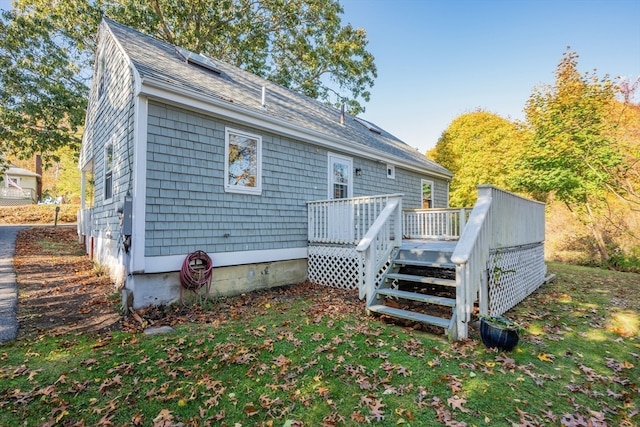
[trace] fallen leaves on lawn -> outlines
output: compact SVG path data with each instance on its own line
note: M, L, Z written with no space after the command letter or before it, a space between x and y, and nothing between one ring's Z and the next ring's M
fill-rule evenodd
M125 337L102 333L72 367L52 376L32 367L33 359L63 360L64 347L43 355L38 347L33 345L23 359L12 367L0 353L0 379L19 380L20 387L0 388L0 410L22 415L35 405L41 409L41 425L149 425L165 427L183 425L233 425L240 418L245 425L289 427L308 425L333 426L361 424L385 425L402 424L420 425L425 419L455 427L508 423L514 427L549 425L605 427L615 420L624 427L637 424L639 387L638 376L639 354L608 352L606 357L595 356L579 346L563 345L577 335L582 341L595 332L602 346L611 344L602 338L606 332L614 332L617 346L637 339L609 328L605 309L580 302L580 294L569 295L569 289L535 292L517 319L522 325L538 325L514 352L506 353L485 349L476 338L453 343L435 341L418 331L383 328L366 316L356 293L304 283L297 285L249 293L233 297L219 297L205 305L193 304L136 309L121 324ZM180 333L152 339L139 334L146 326L187 325L194 335ZM272 314L285 313L301 301L308 302L296 318L283 316L284 320L260 322ZM62 290L61 284L42 279L37 285L53 294ZM486 414L478 402L487 402L488 395L501 411ZM92 396L83 402L89 416L72 405L78 395ZM301 419L300 411L313 411L314 419ZM150 351L137 351L141 344L154 345ZM90 302L77 312L89 316ZM238 373L235 378L220 378L230 371ZM493 397L491 393L499 386L503 393ZM226 328L232 322L242 325L232 330ZM625 327L636 325L625 316ZM347 409L340 401L351 401ZM548 396L549 390L560 391Z

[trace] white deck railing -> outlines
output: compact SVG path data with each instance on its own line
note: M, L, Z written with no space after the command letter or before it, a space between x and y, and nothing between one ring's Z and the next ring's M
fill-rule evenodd
M85 249L90 255L89 246L91 240L87 238L91 236L92 209L91 208L87 209L82 209L78 211L77 218L77 230L79 243L85 243Z
M371 304L371 300L374 296L381 275L380 271L386 271L385 264L388 266L392 251L401 245L401 238L396 238L393 236L400 236L402 215L402 200L400 196L389 200L385 207L356 248L357 252L364 255L363 266L364 264L364 273L363 282L359 289L359 295L360 299L366 298L367 307Z
M403 237L411 239L457 239L461 234L465 226L467 218L471 210L467 208L443 209L412 209L403 211Z
M389 201L401 198L403 194L394 194L390 195L383 195L341 199L307 202L308 208L308 239L310 243L341 244L350 244L357 245L374 223Z
M23 189L8 187L2 187L0 190L0 198L5 199L25 200L29 200L34 203L37 201L36 194L36 190L27 188L28 189Z
M467 322L469 322L476 296L479 296L480 315L488 314L488 281L487 268L490 252L504 248L510 248L543 243L545 236L544 211L545 205L491 186L479 186L478 191L478 200L472 211L452 257L452 262L456 264L457 293L456 298L456 330L458 339L467 338L468 333Z
M367 295L366 290L375 285L376 281L386 269L384 265L389 260L391 251L402 242L402 225L402 194L387 195L308 202L308 275L310 280L320 284L346 289L359 289L361 298ZM376 273L370 273L371 268Z

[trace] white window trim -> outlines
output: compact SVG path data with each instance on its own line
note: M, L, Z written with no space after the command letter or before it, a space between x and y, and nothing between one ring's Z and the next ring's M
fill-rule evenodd
M395 179L395 166L390 164L387 164L386 168L387 172L387 178L391 179Z
M262 195L262 137L258 135L253 134L243 131L231 128L225 128L225 149L224 172L224 191L226 192L257 195ZM257 149L256 170L256 187L250 187L238 185L233 185L229 183L229 142L231 134L242 136L256 140Z
M114 163L114 158L113 143L111 142L105 146L104 151L104 171L103 180L104 186L103 191L104 201L109 202L113 199L114 187L114 172L113 167ZM107 197L107 176L110 172L110 185L111 187L110 192L110 197ZM111 165L109 168L108 161L108 153L110 147L112 151L112 158Z
M434 181L425 179L421 179L420 193L421 207L422 209L423 199L423 190L424 184L429 184L431 187L431 200L430 207L433 208L434 206L434 196L435 190Z
M20 187L21 177L16 176L14 177L7 174L5 174L4 187L8 188L11 186L10 182L12 182L15 184L19 187Z
M347 198L353 197L353 158L344 156L333 153L328 153L328 166L327 170L328 176L328 200L334 200L333 175L333 161L335 160L343 162L349 164L349 181L347 187Z

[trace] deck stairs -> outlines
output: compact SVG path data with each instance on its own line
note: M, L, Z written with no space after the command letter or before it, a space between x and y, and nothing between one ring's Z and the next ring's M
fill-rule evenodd
M455 324L456 289L455 266L451 261L451 256L455 248L456 241L416 241L410 240L404 242L392 258L392 263L382 280L374 295L370 300L367 308L369 312L376 313L380 315L408 320L438 327L444 329L444 334L449 335Z

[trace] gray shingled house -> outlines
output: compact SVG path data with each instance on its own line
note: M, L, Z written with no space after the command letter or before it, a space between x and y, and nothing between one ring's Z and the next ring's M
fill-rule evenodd
M252 288L294 283L307 278L308 201L404 192L404 207L422 207L423 183L429 186L429 205L447 207L450 172L382 129L322 103L296 93L220 61L211 61L105 18L99 29L94 80L90 96L80 160L82 174L95 182L95 195L87 221L90 250L98 261L120 275L120 280L133 292L135 306L169 301L177 295L176 274L187 254L198 249L209 253L216 267L240 266L227 273L216 270L214 282L229 281L223 288L244 291ZM128 194L131 200L131 230L124 232L117 211L123 209ZM130 235L130 251L123 251L124 235Z
M102 265L124 289L123 295L134 308L175 301L181 294L180 272L191 253L203 250L214 266L210 294L225 295L310 280L327 285L359 290L370 311L431 323L446 329L454 338L467 336L466 325L480 294L480 312L487 312L487 264L497 247L534 250L538 259L544 238L544 208L492 187L479 190L479 204L472 210L447 209L450 172L378 126L277 85L228 64L181 49L105 18L98 30L98 45L80 158L83 198L77 228L89 254ZM450 311L443 319L385 306L385 298L403 298L444 306ZM398 285L409 282L453 288L451 298L417 295ZM442 270L432 279L408 270L426 267ZM491 215L491 200L506 200L504 213ZM509 227L509 234L491 230L491 224ZM515 220L529 221L527 228L509 224ZM491 310L504 312L504 304ZM511 267L500 264L501 272Z

